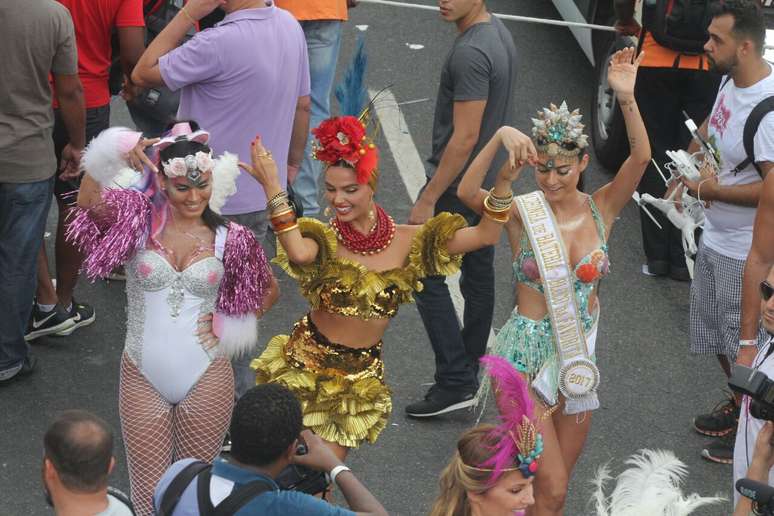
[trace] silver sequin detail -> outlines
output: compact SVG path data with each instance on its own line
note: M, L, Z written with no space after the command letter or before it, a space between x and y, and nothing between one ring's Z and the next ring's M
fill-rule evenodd
M154 292L169 287L170 291L167 297L171 317L178 317L186 291L202 300L199 310L201 316L215 311L218 291L224 272L222 261L214 257L208 257L192 264L182 272L178 272L158 253L148 250L142 250L126 264L127 276L126 288L128 301L127 308L127 330L125 351L132 361L141 369L142 346L145 318L145 292ZM217 355L217 346L206 353L212 358Z

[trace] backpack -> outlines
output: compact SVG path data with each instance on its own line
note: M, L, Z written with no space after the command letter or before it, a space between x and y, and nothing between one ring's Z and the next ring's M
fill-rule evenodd
M257 480L236 488L217 507L213 506L210 497L210 484L212 464L200 461L194 461L181 470L172 480L164 493L160 502L160 509L156 516L171 516L183 493L193 479L197 478L197 495L199 514L203 516L228 516L234 514L257 496L265 492L272 490L272 486L265 481ZM314 495L322 493L324 500L329 483L325 473L312 470L306 467L291 464L286 467L275 480L280 490L291 490Z
M272 486L263 480L256 480L235 489L216 507L213 506L210 497L211 464L195 460L178 473L169 485L161 499L160 506L157 516L171 516L183 493L193 479L197 478L197 497L199 513L202 516L229 516L234 514L259 495L272 490Z
M746 156L744 160L731 170L734 176L750 165L754 167L760 176L763 177L763 171L756 162L754 152L754 139L761 123L764 117L771 112L774 112L774 96L769 96L758 103L749 114L744 126L743 133L743 144ZM721 91L729 81L731 77L726 77L721 85L719 90Z
M703 48L708 39L707 29L712 19L712 4L719 0L644 0L642 14L642 27L649 32L657 43L667 48L686 54L700 55L704 53Z

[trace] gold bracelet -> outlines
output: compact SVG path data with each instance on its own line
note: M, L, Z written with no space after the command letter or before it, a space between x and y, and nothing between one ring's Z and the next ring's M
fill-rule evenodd
M297 223L295 223L295 224L279 231L276 231L274 234L278 236L298 228L299 227Z
M271 211L276 210L283 202L287 204L288 198L287 192L282 190L276 194L268 201L267 205Z
M198 22L195 20L193 18L187 11L183 5L180 10L189 20L193 25L196 25Z
M510 217L510 212L505 212L504 216L501 214L493 213L484 208L482 213L484 217L485 217L497 223L503 224L507 223Z
M276 212L272 212L270 216L270 220L273 219L280 217L287 214L291 213L295 214L295 213L290 207L286 208Z

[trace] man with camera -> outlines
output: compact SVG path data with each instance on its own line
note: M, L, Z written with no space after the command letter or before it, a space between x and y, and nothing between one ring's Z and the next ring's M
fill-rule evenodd
M772 463L770 459L761 473L761 461L767 457L760 457L759 448L768 447L767 456L772 455L770 438L763 444L754 444L765 430L771 438L771 424L765 422L774 420L774 400L771 396L774 392L774 352L774 266L769 270L768 277L759 284L761 299L761 324L769 335L768 341L760 350L754 360L752 369L737 366L735 371L729 382L729 386L734 390L744 394L742 401L733 458L734 482L746 476L757 474L762 477L753 479L767 483L774 483L774 475L771 469ZM734 496L738 501L738 493Z
M387 513L377 500L321 439L308 430L303 430L300 403L288 389L278 384L266 384L253 387L239 399L235 407L230 429L232 446L230 458L218 457L211 468L193 459L184 459L173 464L160 480L154 496L154 505L158 516L179 516L191 514L209 515L214 508L222 514L279 516L326 515L337 516L352 515L354 510L358 515L386 515ZM326 490L326 478L339 487L352 511L337 507L302 491L316 494ZM203 507L200 501L202 484L207 488L210 507ZM318 476L319 482L309 482L308 476ZM325 477L314 472L328 473ZM296 477L287 482L289 476Z

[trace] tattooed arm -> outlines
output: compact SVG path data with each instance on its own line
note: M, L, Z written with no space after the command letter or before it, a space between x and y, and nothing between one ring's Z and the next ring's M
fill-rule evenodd
M601 210L608 229L634 193L651 158L651 151L647 133L634 96L634 87L638 67L644 54L642 53L635 59L635 49L627 48L614 54L609 65L608 79L610 87L615 90L624 119L630 147L630 154L612 181L595 192L594 198Z

